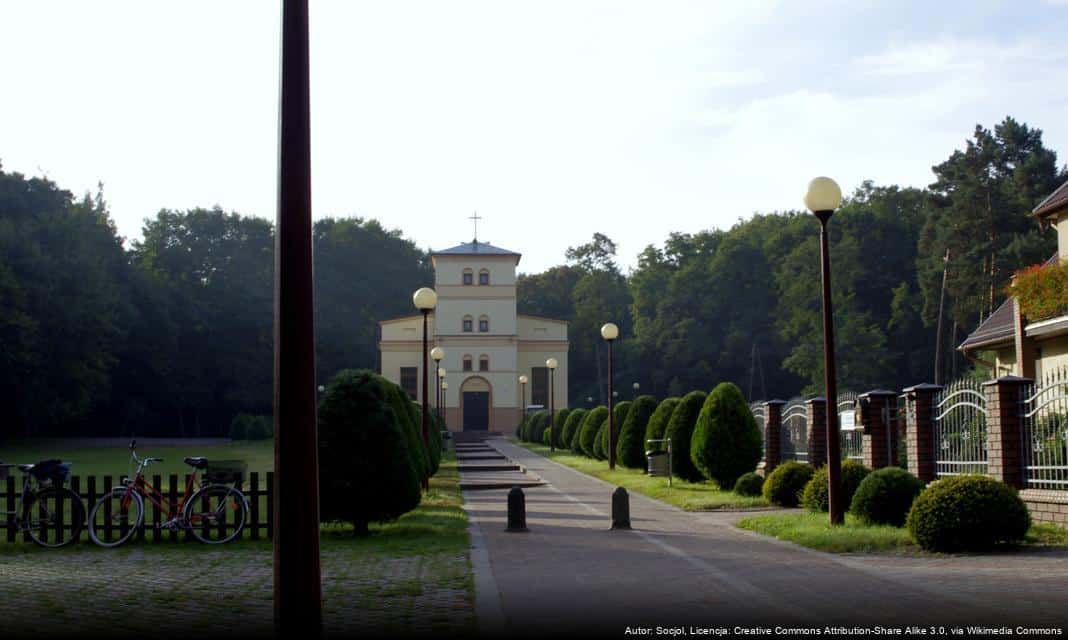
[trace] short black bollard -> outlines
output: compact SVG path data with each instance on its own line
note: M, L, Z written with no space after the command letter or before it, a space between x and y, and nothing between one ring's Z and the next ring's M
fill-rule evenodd
M625 488L619 487L612 493L612 524L611 529L631 529L629 503L629 495Z
M508 497L507 532L525 532L529 531L526 525L525 500L525 495L520 487L513 487L509 492Z

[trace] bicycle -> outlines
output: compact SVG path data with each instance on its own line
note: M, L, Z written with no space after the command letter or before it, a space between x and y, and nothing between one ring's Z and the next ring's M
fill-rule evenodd
M90 538L97 544L104 547L116 547L128 541L143 525L146 498L165 514L166 520L156 526L166 530L187 530L199 541L206 544L222 544L237 538L241 533L248 517L248 500L240 490L228 483L241 484L246 466L240 461L212 462L202 457L188 457L183 460L195 470L187 476L184 494L178 502L165 498L161 492L145 480L144 472L152 463L163 462L162 458L138 458L135 440L130 443L131 462L137 466L134 474L97 501L89 514L88 527ZM197 471L204 471L200 486L194 491Z
M76 542L85 523L85 508L81 496L76 492L64 486L70 474L71 463L65 463L60 460L51 459L32 464L0 464L0 480L8 478L12 469L17 468L23 475L23 485L18 500L23 508L10 511L0 511L0 515L6 516L6 521L0 522L0 529L11 526L13 521L19 533L26 533L34 543L47 548L57 548ZM31 484L31 478L38 480L38 488L34 489Z

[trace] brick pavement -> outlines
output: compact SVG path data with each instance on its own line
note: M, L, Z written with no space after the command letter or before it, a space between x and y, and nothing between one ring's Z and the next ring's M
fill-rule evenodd
M1063 626L1068 620L1068 554L1060 550L967 556L833 556L734 528L742 513L688 513L640 495L631 495L632 531L609 531L611 486L500 439L489 441L496 448L546 481L548 486L526 489L529 534L506 533L506 491L465 492L466 510L479 526L500 604L502 624L486 631L532 636L562 630L602 635L623 635L626 626L747 625L999 625Z

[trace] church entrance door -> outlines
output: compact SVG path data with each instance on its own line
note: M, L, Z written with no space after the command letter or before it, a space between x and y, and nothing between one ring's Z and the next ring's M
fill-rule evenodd
M483 391L465 391L463 394L463 431L487 431L489 424L489 392Z

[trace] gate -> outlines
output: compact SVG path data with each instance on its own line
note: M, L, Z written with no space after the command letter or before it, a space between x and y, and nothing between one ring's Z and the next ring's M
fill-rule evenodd
M781 422L782 459L803 462L808 462L808 423L807 408L803 399L798 397L790 400L783 408Z
M1022 428L1022 451L1025 487L1039 489L1068 490L1068 368L1060 367L1045 374L1040 381L1025 387L1021 406Z
M839 394L837 398L837 411L840 433L840 445L843 458L863 462L863 429L855 421L855 409L858 393L851 391L847 391Z
M977 380L965 378L952 382L937 394L935 400L935 435L936 477L975 473L986 474L988 469L987 432L987 410L985 404L985 396Z

